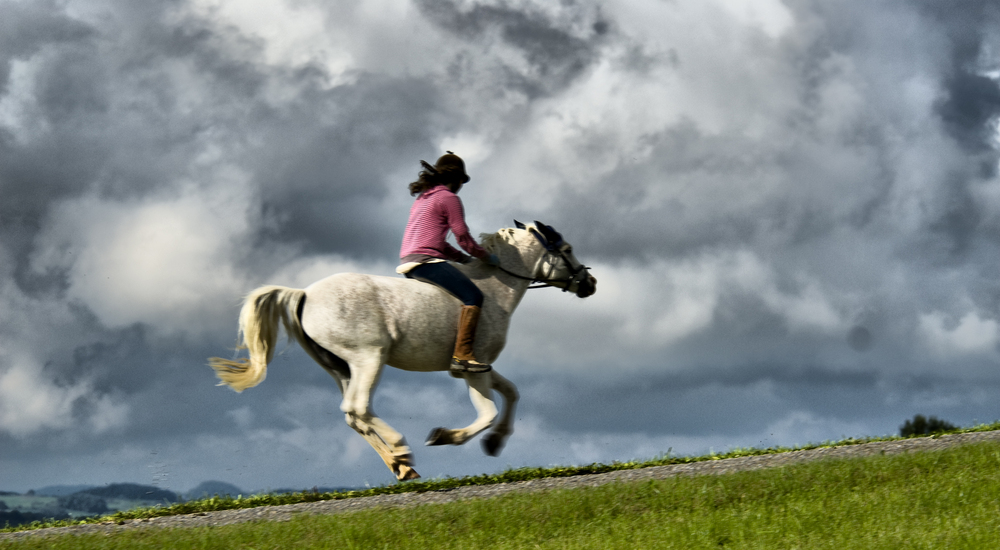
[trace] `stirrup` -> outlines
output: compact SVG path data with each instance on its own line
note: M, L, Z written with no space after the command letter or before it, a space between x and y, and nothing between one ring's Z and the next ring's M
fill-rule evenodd
M449 370L453 373L461 373L465 372L470 373L484 373L492 370L492 365L481 363L473 359L473 360L460 359L456 357L453 357L450 364Z

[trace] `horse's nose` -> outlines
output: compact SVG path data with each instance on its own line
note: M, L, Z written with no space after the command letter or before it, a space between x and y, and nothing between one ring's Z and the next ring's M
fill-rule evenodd
M577 293L578 297L584 298L593 295L596 291L596 286L597 282L596 278L588 273L587 279L583 283L579 285L578 291Z

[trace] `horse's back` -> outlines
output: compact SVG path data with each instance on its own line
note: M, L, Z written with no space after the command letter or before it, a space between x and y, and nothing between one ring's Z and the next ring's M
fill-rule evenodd
M339 273L320 280L306 288L306 301L302 314L302 329L320 345L348 361L353 350L379 348L387 364L407 370L446 370L454 340L458 308L454 305L457 300L433 285L409 279L353 273Z

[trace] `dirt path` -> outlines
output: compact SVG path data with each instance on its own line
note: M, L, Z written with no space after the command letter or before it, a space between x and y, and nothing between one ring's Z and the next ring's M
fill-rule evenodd
M659 466L640 469L560 478L547 478L529 481L480 486L472 486L446 490L378 496L192 514L127 521L121 524L107 523L43 529L10 533L0 533L0 542L34 536L93 533L110 533L125 529L156 527L185 527L226 525L251 521L286 521L298 514L332 514L370 509L376 507L404 507L425 504L443 503L472 498L488 498L517 491L528 492L580 487L593 487L616 481L629 482L678 476L714 475L776 467L818 460L937 450L980 441L1000 442L1000 431L961 434L796 451L778 454L705 461L689 464Z

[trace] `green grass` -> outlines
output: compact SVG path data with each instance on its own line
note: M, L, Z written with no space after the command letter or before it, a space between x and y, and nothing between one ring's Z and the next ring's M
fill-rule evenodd
M397 510L371 510L332 516L300 516L289 522L262 522L211 528L141 529L106 535L35 537L19 542L0 542L0 548L100 549L105 548L223 548L228 549L307 548L493 548L995 548L1000 546L1000 443L986 442L938 451L815 462L722 476L704 476L528 494L510 494L496 498Z
M681 464L738 457L771 454L800 450L906 439L895 435L882 437L850 438L835 442L831 441L791 448L783 447L773 447L765 449L747 448L737 448L721 454L714 453L696 457L681 457L666 455L645 461L615 462L611 464L598 463L582 466L539 468L528 467L508 470L497 474L484 474L477 476L412 481L371 488L363 491L349 491L330 493L314 493L310 492L256 495L245 497L213 497L202 500L183 502L167 506L157 506L121 511L106 516L89 518L81 520L56 520L0 529L0 533L89 523L120 522L127 520L233 509L240 509L326 500L336 500L386 494L432 491L474 485L486 485L552 477L564 477L673 464ZM1000 430L1000 421L952 430L945 433L968 433Z

